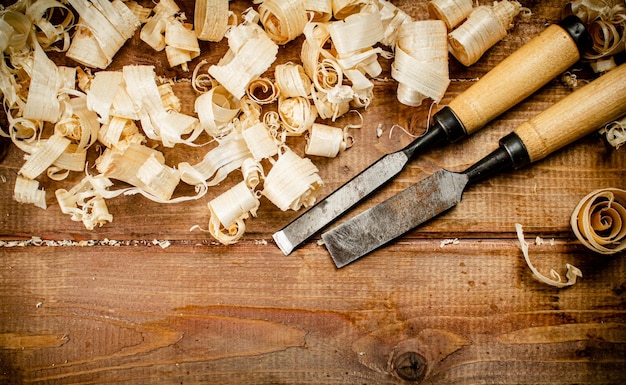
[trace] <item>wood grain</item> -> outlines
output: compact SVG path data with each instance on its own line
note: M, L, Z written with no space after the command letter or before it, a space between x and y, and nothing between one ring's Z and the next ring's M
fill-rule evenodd
M207 202L239 180L234 174L196 203L159 205L139 196L123 196L107 202L115 221L91 232L61 213L51 192L80 180L78 173L63 182L41 181L48 192L48 210L15 203L12 198L14 182L24 156L13 146L0 166L0 234L1 241L28 241L35 236L55 244L0 247L0 384L404 384L414 374L425 384L622 384L626 370L626 264L623 253L612 257L596 255L579 244L569 228L569 215L580 199L593 190L604 187L626 188L626 152L609 147L600 135L592 134L527 168L486 180L466 190L459 206L342 270L336 269L318 236L286 258L270 237L299 213L280 211L263 197L257 218L249 220L245 239L233 246L221 246L202 232L189 232L191 226L208 222ZM423 132L428 122L429 106L410 108L397 103L389 60L381 59L384 72L376 81L374 102L364 113L365 127L354 131L355 146L334 159L313 158L325 183L322 195L329 193L384 154L401 148L413 138L392 126L397 123L415 136ZM447 147L430 150L410 164L397 178L357 208L357 212L385 199L440 168L460 171L494 149L501 137L571 92L559 79L555 80L466 140ZM566 1L522 1L533 13L532 18L519 20L508 36L469 69L450 59L451 84L441 105L445 105L490 69L559 18ZM154 65L159 75L178 79L174 90L183 102L184 113L193 114L194 93L189 83L190 73L168 68L164 53L154 53L135 36L120 50L110 69L118 69L129 63ZM566 262L581 268L583 276L575 286L558 290L534 279L524 260L515 233L515 223L523 223L533 262L545 275L553 268L563 275ZM199 161L208 149L175 148L165 151L167 164ZM203 58L215 64L227 49L225 42L201 44L202 54L189 65L191 69ZM416 19L427 19L426 1L392 1ZM298 61L300 39L281 47L277 62ZM238 0L229 4L238 15L252 3ZM194 1L178 1L191 21ZM50 56L59 64L76 65L56 53ZM302 154L304 141L295 139L290 144ZM387 130L380 139L375 134L379 123ZM541 246L531 242L538 236L547 241ZM456 238L459 243L442 245L442 241ZM162 248L158 241L169 241L170 247ZM75 246L85 240L91 246Z

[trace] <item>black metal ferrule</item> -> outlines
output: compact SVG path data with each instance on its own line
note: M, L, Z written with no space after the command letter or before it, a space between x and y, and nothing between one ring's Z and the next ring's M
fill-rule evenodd
M592 38L585 25L576 15L571 15L564 18L559 24L559 26L566 30L570 35L578 47L579 48L579 52L583 53L588 50L593 46L593 42Z
M467 136L466 131L464 126L450 108L446 106L432 116L432 122L426 131L407 146L401 150L411 159L417 154L444 143L450 143Z
M514 132L501 139L499 147L491 153L468 168L463 173L467 175L470 183L474 183L478 181L502 172L520 168L530 163L529 154L523 142Z
M511 160L512 167L515 169L521 168L531 163L530 157L525 145L519 136L514 132L513 132L500 139L499 144L508 154Z
M446 140L451 143L455 142L467 136L467 131L464 125L450 107L446 106L433 115L433 125L438 126L445 132Z

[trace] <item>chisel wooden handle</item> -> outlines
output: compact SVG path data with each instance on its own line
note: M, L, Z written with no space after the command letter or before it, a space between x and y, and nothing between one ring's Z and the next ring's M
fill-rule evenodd
M514 132L524 143L530 162L539 160L566 145L596 130L610 122L626 114L626 64L621 65L562 99L540 114L520 125Z
M489 176L508 170L521 168L544 157L570 143L589 134L626 114L626 63L601 76L565 97L535 117L521 124L511 133L502 138L498 148L463 172L469 179L469 183L474 183Z
M471 134L480 129L493 119L517 104L563 72L579 60L581 45L587 44L587 36L583 25L578 18L572 16L563 20L560 24L554 24L550 26L500 63L469 88L450 102L449 106L465 129L465 134Z

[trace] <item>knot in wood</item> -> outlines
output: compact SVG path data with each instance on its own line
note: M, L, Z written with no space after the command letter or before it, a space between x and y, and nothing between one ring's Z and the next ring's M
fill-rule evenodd
M420 354L413 352L407 352L400 355L394 360L393 367L396 374L402 379L406 381L419 382L423 380L426 374L427 368L426 359Z

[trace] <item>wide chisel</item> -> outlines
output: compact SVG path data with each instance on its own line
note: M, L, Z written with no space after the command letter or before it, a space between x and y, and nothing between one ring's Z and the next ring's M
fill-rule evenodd
M502 138L497 149L461 173L440 170L396 195L360 214L322 235L323 240L337 267L342 267L371 252L430 219L458 204L466 187L484 178L504 171L517 169L539 160L553 152L626 114L626 64L622 64L562 99L535 117L521 124L510 134Z
M559 23L550 26L500 63L433 116L432 123L425 133L401 150L384 156L272 236L285 255L290 254L293 250L331 222L400 173L408 162L418 154L439 145L454 142L479 130L492 120L517 104L566 70L578 61L581 55L591 43L591 38L583 23L576 16L569 16Z

